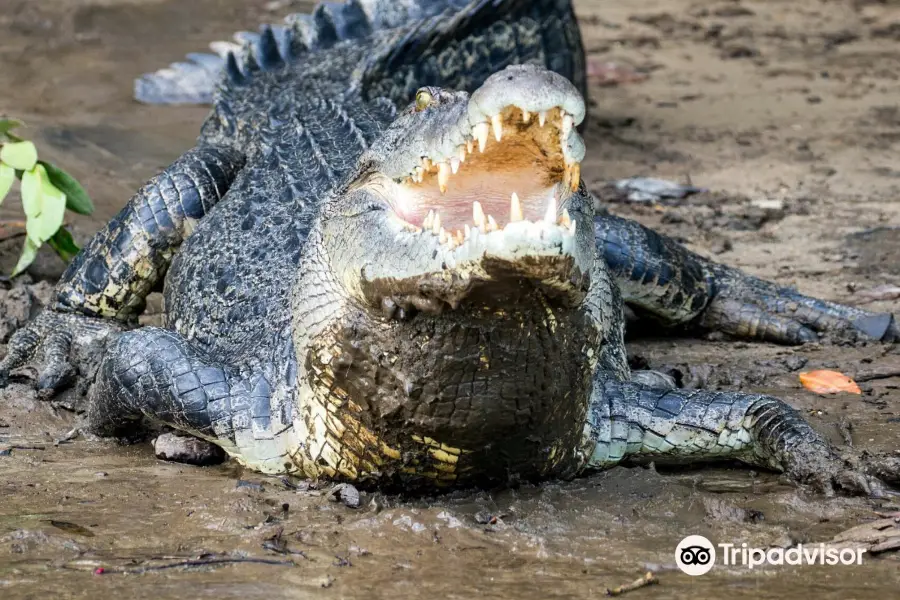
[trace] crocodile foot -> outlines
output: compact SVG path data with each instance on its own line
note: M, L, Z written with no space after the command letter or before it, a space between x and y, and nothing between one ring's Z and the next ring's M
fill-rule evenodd
M95 368L103 351L108 337L124 330L124 326L114 321L89 317L73 313L63 313L45 309L38 317L15 333L8 343L7 354L0 363L0 387L6 387L11 372L26 366L34 360L41 364L36 380L36 387L41 397L50 397L57 391L71 384L78 373L86 373Z
M793 289L756 278L729 267L717 264L714 270L716 286L715 294L699 319L699 325L706 329L715 330L739 337L788 344L799 344L816 341L824 337L854 343L868 341L897 342L900 338L900 328L891 313L876 313L849 306L805 296Z

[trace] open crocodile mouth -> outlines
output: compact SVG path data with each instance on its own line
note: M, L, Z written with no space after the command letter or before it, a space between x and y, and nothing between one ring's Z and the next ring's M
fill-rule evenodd
M577 189L580 181L579 151L571 152L569 140L575 124L575 118L560 107L533 113L511 104L471 128L471 132L452 156L425 156L406 176L395 179L396 186L391 203L394 211L414 232L435 235L441 243L452 250L480 236L496 232L525 234L542 238L548 233L563 237L574 236L575 223L564 206L569 195Z

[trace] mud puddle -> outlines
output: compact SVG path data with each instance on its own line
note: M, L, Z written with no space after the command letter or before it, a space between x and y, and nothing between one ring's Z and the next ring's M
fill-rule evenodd
M900 500L826 499L786 485L777 475L728 466L664 471L619 468L587 478L508 490L466 490L428 499L364 494L355 510L329 498L328 489L308 489L226 465L199 469L156 461L148 444L125 446L71 437L78 401L70 392L53 402L38 401L21 381L0 394L0 598L109 598L495 597L594 597L654 570L661 583L629 593L633 598L891 598L900 586L900 553L887 551L852 567L716 567L709 575L691 578L674 569L674 546L688 534L764 548L830 541L837 533L900 509ZM821 297L898 312L897 298L870 299L864 292L900 282L896 232L900 219L896 159L900 138L895 108L900 72L900 11L887 4L851 1L798 3L576 0L595 76L584 178L598 190L609 179L640 174L692 181L713 191L673 205L657 206L614 202L611 209L680 239L698 252ZM0 17L0 58L4 67L0 112L23 118L42 152L86 182L98 208L96 216L73 221L83 240L119 209L140 183L192 145L206 109L139 106L130 101L132 79L237 31L303 7L304 3L144 0L52 0L40 4L12 1ZM798 371L831 367L849 374L900 369L897 350L876 344L860 348L815 344L796 349L713 340L641 338L628 343L633 362L677 373L683 385L772 392L801 409L835 443L895 452L900 434L900 377L865 380L863 396L819 397L799 389ZM27 293L5 291L0 339L48 298L45 283ZM57 278L64 265L45 255L31 271L35 280ZM8 273L21 239L0 240L0 268ZM20 207L7 200L0 219L16 218ZM631 74L610 86L609 74Z

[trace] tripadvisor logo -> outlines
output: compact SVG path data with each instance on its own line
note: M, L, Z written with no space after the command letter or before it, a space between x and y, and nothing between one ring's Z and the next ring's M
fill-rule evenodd
M689 575L696 576L705 574L713 568L716 560L716 551L714 546L707 538L697 535L692 535L683 539L678 545L675 552L676 563L680 570Z
M720 543L716 545L703 536L692 535L683 539L677 546L675 552L676 564L681 571L692 576L707 574L717 562L717 546L721 557L720 563L724 566L744 566L751 570L756 567L764 565L862 565L862 556L867 550L858 548L835 548L824 544L806 545L802 544L789 548L751 548L746 544Z

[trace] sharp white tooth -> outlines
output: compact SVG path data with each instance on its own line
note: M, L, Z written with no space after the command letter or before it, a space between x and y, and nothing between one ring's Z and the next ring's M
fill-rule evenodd
M572 221L568 228L568 231L570 235L574 235L576 230L577 223L576 221Z
M473 219L474 223L477 227L483 231L485 227L485 216L481 204L477 201L473 201Z
M528 124L530 121L531 117L531 113L527 110L523 110L522 113L522 119L524 124Z
M557 213L557 205L555 197L551 198L545 214L544 219L548 224L556 223Z
M567 138L572 129L574 125L574 120L572 116L573 115L565 114L562 120L562 132L563 138Z
M571 225L572 221L568 212L565 208L557 222L560 225L567 228Z
M431 160L427 157L423 157L422 160L422 165L425 171L430 171L433 165Z
M488 214L487 221L488 219L487 230L489 232L496 231L500 228L499 227L493 216L489 215Z
M427 215L423 221L422 227L427 230L431 228L434 218L434 211L430 210Z
M458 158L460 163L464 162L466 158L467 152L466 146L462 145L458 147Z
M466 144L466 147L467 153L472 153L474 150L474 140L468 140Z
M464 237L466 240L470 239L471 235L471 229L469 225L465 223L464 228Z
M494 115L491 119L492 128L496 141L500 142L502 138L502 122L500 114Z
M437 235L444 229L441 226L441 220L439 214L435 212L433 221L431 226L432 232Z
M463 233L461 230L457 230L455 236L455 238L456 246L460 245L464 242L465 238Z
M547 115L546 111L540 111L538 115L539 123L539 124L542 128L545 125L546 121Z
M424 174L425 172L423 168L424 167L418 166L415 169L415 178L418 183L422 183L424 179Z
M448 234L444 228L440 228L439 232L437 232L439 236L439 239L440 243L445 244L448 242L449 238Z
M438 163L438 182L441 193L446 193L447 189L447 185L450 177L450 165L446 161Z
M458 172L461 163L460 159L456 157L452 157L450 160L450 168L452 173L455 174Z
M479 147L479 151L483 153L485 149L490 131L490 127L487 122L482 122L473 127L473 135L478 142Z
M514 191L511 196L510 217L510 222L516 222L524 220L524 216L519 198Z

